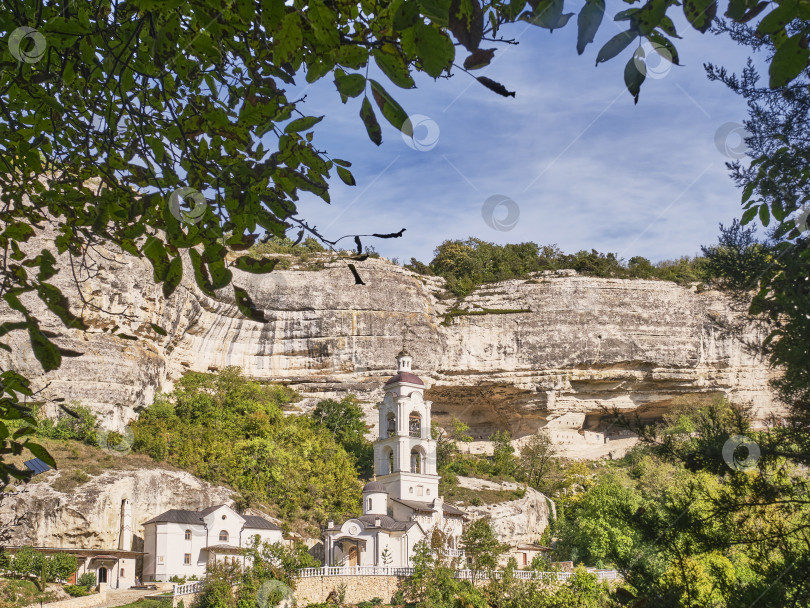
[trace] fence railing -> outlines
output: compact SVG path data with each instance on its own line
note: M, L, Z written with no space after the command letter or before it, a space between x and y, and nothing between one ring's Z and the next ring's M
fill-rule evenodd
M177 596L191 594L200 592L202 589L203 581L196 581L188 583L175 585L173 587L173 596Z
M334 566L330 567L310 568L298 570L297 578L305 578L331 576L390 576L403 577L412 576L414 568L405 568L366 566ZM532 571L527 571L515 570L512 575L519 580L551 580L564 581L573 576L574 572ZM504 571L490 571L456 570L453 578L465 580L478 580L492 578L499 579L503 578ZM597 575L598 580L613 580L619 577L617 570L599 570L591 568L587 570Z

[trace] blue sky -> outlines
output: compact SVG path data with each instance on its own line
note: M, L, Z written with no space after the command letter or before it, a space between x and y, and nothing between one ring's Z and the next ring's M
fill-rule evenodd
M413 150L380 115L384 142L379 148L369 141L358 115L361 97L342 104L330 79L295 88L308 96L301 109L308 115L327 115L316 131L315 145L335 158L350 159L357 186L347 187L335 177L332 181L332 205L304 193L298 210L330 238L353 233L391 232L407 228L403 239L370 242L383 256L428 261L441 241L472 236L499 243L533 241L542 244L555 243L566 252L595 248L628 257L643 255L654 261L699 253L699 245L716 242L718 221L727 224L740 215L740 195L728 176L725 157L715 145L715 134L723 124L743 122L746 110L743 100L706 78L702 65L708 60L739 72L748 52L725 37L699 34L675 19L683 40L676 41L683 67L650 64L662 77L647 77L637 106L623 84L623 70L631 50L595 68L595 55L603 43L627 26L607 20L582 56L576 55L576 18L566 28L552 32L521 23L502 33L519 39L517 47L500 47L493 64L475 73L498 81L517 93L515 98L500 98L457 69L451 79L417 78L417 90L401 90L373 70L371 76L383 83L410 115L422 115L429 120L415 131L428 150ZM495 194L513 200L521 213L513 228L505 231L489 227L482 216L482 204ZM499 206L495 214L503 217L508 208ZM459 50L457 64L467 55ZM740 141L732 135L731 147Z

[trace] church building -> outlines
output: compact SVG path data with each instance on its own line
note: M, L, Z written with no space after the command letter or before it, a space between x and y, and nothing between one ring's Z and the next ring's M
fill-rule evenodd
M375 478L363 488L363 514L337 526L331 520L324 534L325 566L371 566L410 567L416 544L423 539L429 542L434 531L439 530L445 539L445 555L460 558L459 541L466 516L464 512L444 502L439 493L439 476L436 469L436 442L431 435L431 403L424 400L424 382L412 372L412 357L403 349L397 356L397 374L386 381L384 400L379 405L379 435L373 445Z

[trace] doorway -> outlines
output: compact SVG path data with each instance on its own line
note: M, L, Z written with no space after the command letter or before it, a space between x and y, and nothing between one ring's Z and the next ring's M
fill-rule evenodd
M107 568L102 566L98 570L98 583L107 583Z
M358 566L358 548L354 546L350 548L348 558L348 566Z

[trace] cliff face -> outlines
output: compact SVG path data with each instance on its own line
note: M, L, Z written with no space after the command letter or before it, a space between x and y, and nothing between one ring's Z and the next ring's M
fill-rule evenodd
M77 482L69 478L76 472L69 469L54 471L36 477L27 484L18 486L0 494L0 523L10 525L11 535L8 544L59 547L78 547L97 549L118 549L120 524L121 504L124 499L129 499L132 508L133 536L132 550L143 551L143 523L169 509L201 510L213 505L232 503L232 491L202 481L186 472L156 468L125 471L108 470L92 477L85 477Z
M153 283L151 265L121 252L101 250L94 256L94 272L79 274L79 288L72 281L68 258L58 257L62 272L53 279L90 326L89 332L67 330L41 305L36 314L62 347L83 353L63 360L61 369L43 376L22 332L12 333L13 354L0 351L0 364L26 372L53 412L57 399L78 400L96 410L107 428L120 428L161 390L170 390L173 382L188 370L213 371L235 364L257 379L288 382L308 397L305 406L322 397L354 392L368 404L369 422L374 423L373 404L382 397L382 383L394 371L394 356L405 340L414 360L415 371L425 380L436 420L441 423L455 415L468 423L477 440L505 427L519 438L547 425L556 441L572 455L598 456L608 453L621 434L603 426L600 406L615 406L650 416L661 413L678 396L696 393L726 395L735 402L750 404L760 418L776 408L767 384L770 369L743 345L761 339L755 328L728 329L740 323L728 299L718 292L700 292L663 281L600 279L561 273L488 285L457 305L473 314L445 316L456 300L444 299L441 279L420 276L380 259L355 263L366 285L356 285L344 261L327 262L321 271L289 270L254 276L234 270L234 283L246 289L267 320L264 324L245 319L238 311L228 287L211 299L195 286L188 263L183 282L168 300ZM136 342L110 335L115 330L139 337ZM0 308L0 322L15 317L7 308ZM33 249L47 245L47 238L28 243ZM168 334L161 337L149 324L160 325Z

